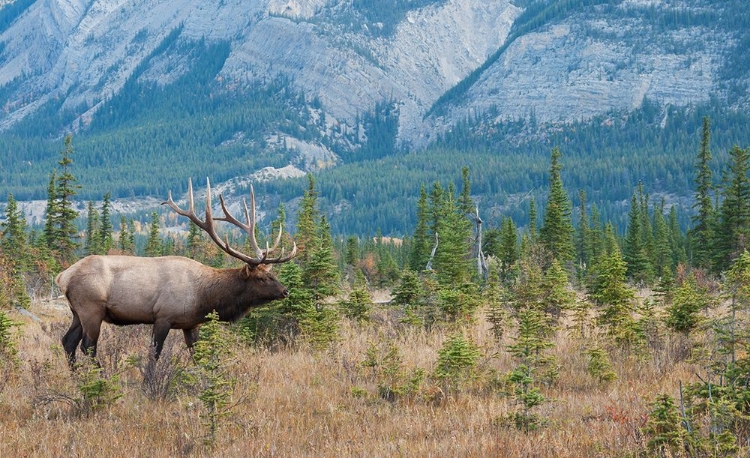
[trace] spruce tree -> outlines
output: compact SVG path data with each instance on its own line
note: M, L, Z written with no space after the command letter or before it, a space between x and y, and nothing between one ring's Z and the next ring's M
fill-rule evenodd
M313 175L308 173L308 187L304 193L300 205L297 223L297 231L295 235L296 242L301 248L297 261L304 265L309 259L312 250L316 243L318 235L318 230L319 212L317 206L317 191L315 187L315 181Z
M469 176L469 168L466 166L462 168L462 190L458 200L458 210L464 215L468 215L473 213L475 209L474 207L474 203L471 197L471 188Z
M8 278L10 292L16 304L26 309L32 303L27 291L25 274L30 270L31 261L28 249L28 237L26 227L26 220L24 216L12 194L9 194L5 220L0 226L0 255L8 261L10 270Z
M642 207L638 192L637 191L632 194L625 240L624 239L623 258L627 266L627 275L635 281L649 281L651 277L651 268L647 252L643 238L643 226Z
M452 183L447 192L442 195L443 201L439 203L440 212L436 221L440 238L440 242L435 256L433 265L440 285L460 285L471 280L473 264L470 255L472 251L471 228L471 223L454 200Z
M576 242L576 248L578 263L582 270L585 270L590 263L592 258L592 231L588 217L586 205L587 203L587 198L584 190L579 190L579 203L580 201L578 227Z
M750 168L750 151L734 146L729 152L731 160L725 187L722 193L723 198L719 212L718 230L714 234L714 271L721 272L727 269L731 263L747 246L747 240L750 235L750 178L747 173Z
M15 273L22 273L28 271L31 260L29 259L27 225L25 217L13 195L9 193L5 214L5 220L0 225L0 248L4 254L11 262Z
M654 208L653 215L653 263L655 275L660 278L672 274L672 255L670 243L670 233L664 215L665 200L662 198L659 205Z
M554 346L549 337L547 320L542 311L524 307L517 313L518 330L513 342L508 349L518 363L508 376L508 380L514 387L514 395L521 408L513 415L513 422L517 428L527 432L539 428L545 420L536 413L535 408L546 401L539 388L540 382L544 381L551 382L557 378L557 363L554 357L545 352Z
M48 204L47 213L48 223L45 227L45 234L49 248L56 253L63 265L69 264L74 259L74 251L78 245L75 241L77 234L77 229L74 222L78 215L73 206L73 198L80 186L76 184L77 180L72 174L70 169L73 162L71 157L74 151L72 144L72 135L67 135L64 142L65 146L61 153L61 158L58 163L59 169L53 176L54 181L50 185L51 194L48 198Z
M696 188L693 208L696 212L692 219L693 226L690 231L692 262L693 266L708 268L711 264L711 244L714 238L713 233L715 213L711 194L713 190L712 173L710 166L712 155L710 149L710 125L708 117L704 117L703 122L701 140L696 166L696 175L695 182Z
M544 309L552 318L556 322L560 317L563 311L571 309L575 303L575 292L570 288L567 274L558 260L555 259L545 273L543 281L544 297Z
M135 254L135 236L133 226L133 219L128 220L122 215L120 222L119 244L119 248L123 253L130 254Z
M666 310L667 314L665 320L667 326L675 331L687 334L696 328L702 319L700 312L708 307L710 300L706 291L698 286L695 276L691 272L672 293L671 303Z
M537 215L536 202L533 196L530 200L529 209L529 241L532 243L536 242L538 229Z
M102 208L100 217L99 228L99 241L100 249L102 254L107 254L114 246L113 226L111 218L111 193L106 193L103 198Z
M510 279L511 273L519 258L520 254L519 252L517 228L511 217L503 217L501 221L500 238L500 250L497 254L501 262L501 272L502 278L505 282Z
M96 209L93 201L89 201L87 205L87 222L84 246L84 250L87 255L98 254L102 254L102 250L100 248L100 244L101 240L99 232L99 215Z
M542 226L539 233L540 239L542 243L556 259L563 263L573 260L575 255L573 238L574 232L571 216L572 211L569 199L563 187L561 176L560 152L559 148L554 148L551 157L549 184L550 189Z
M151 222L149 228L149 232L144 252L147 257L155 257L162 256L163 252L163 247L160 235L160 220L156 211L153 211L151 215Z
M308 261L303 266L303 272L302 276L305 286L312 294L312 296L319 308L323 307L321 301L326 298L332 296L338 292L338 273L337 266L334 260L333 245L330 232L330 227L325 216L322 216L317 230L318 232L314 240L314 244L308 254Z
M425 269L430 256L431 244L431 239L428 226L429 212L427 192L424 185L421 185L420 194L417 206L417 221L413 237L413 241L409 261L410 269L415 272L420 272Z
M634 292L626 283L626 266L618 248L614 247L611 253L602 257L595 265L593 282L589 289L589 298L602 309L598 318L598 322L608 328L609 333L622 343L631 343L634 339L634 321L632 316Z

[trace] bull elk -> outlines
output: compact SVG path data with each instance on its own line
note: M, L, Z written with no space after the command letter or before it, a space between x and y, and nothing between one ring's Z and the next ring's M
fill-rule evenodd
M157 359L170 329L182 329L188 349L197 341L199 327L206 319L206 315L215 310L222 321L234 321L245 315L249 309L288 296L288 291L271 272L270 265L286 262L293 258L297 251L296 242L288 255L284 255L283 248L277 257L271 256L281 242L282 232L281 228L273 246L264 250L259 247L254 233L256 216L254 192L251 186L251 211L243 201L246 223L239 222L227 209L223 196L219 196L223 217L212 216L210 183L207 179L205 222L195 214L192 181L189 182L189 209L184 211L174 202L170 190L166 204L177 213L188 218L206 233L223 251L245 263L241 268L216 269L184 257L170 256L151 258L91 255L80 260L57 276L55 280L68 301L73 315L72 323L61 341L71 364L75 361L75 352L79 343L84 354L95 355L102 322L118 325L153 324L153 343ZM245 231L256 256L250 256L230 247L228 238L222 239L216 232L214 221L227 222Z

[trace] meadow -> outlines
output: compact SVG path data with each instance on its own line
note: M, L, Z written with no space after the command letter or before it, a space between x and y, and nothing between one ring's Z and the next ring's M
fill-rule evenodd
M398 311L386 305L375 306L368 322L340 321L339 339L325 350L314 350L302 344L293 348L259 349L243 343L233 332L225 332L231 348L227 358L228 376L234 381L225 415L218 419L215 440L209 442L204 408L195 389L180 387L178 374L194 364L178 332L172 331L157 366L148 366L150 326L116 327L104 324L98 355L101 379L112 382L116 395L93 407L82 400L86 367L70 371L59 341L69 324L70 314L65 300L35 301L29 309L39 320L10 311L8 317L22 323L17 333L18 365L4 367L0 388L0 456L30 457L35 456L213 456L232 457L451 456L574 457L647 456L644 429L656 395L664 392L678 399L680 383L695 382L699 368L690 360L691 345L681 334L663 334L643 355L613 348L609 352L616 380L602 383L588 372L586 351L595 337L572 329L569 316L564 316L549 353L556 357L560 372L556 382L540 386L546 401L535 409L543 424L529 432L513 426L508 420L520 407L503 381L516 364L507 350L515 334L511 325L499 340L493 332L483 310L478 310L472 323L462 326L460 332L480 350L479 361L469 377L450 389L433 376L442 345L457 329L435 328L429 331L400 323ZM391 396L382 389L395 379L412 379L417 374L423 374L415 388Z

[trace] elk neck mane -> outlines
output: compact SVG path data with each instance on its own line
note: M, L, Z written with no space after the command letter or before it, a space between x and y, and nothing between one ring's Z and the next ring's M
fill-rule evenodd
M242 318L253 305L260 305L255 297L252 286L253 268L247 265L243 266L236 268L214 269L211 275L204 276L201 281L203 296L199 307L203 316L207 315L215 310L219 315L220 320L233 322Z

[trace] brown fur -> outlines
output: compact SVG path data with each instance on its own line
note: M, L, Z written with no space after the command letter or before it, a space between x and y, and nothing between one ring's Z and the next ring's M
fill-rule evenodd
M215 310L222 321L234 321L245 315L249 309L287 296L288 292L266 265L249 266L233 269L216 269L187 258L174 256L151 258L124 256L103 256L93 255L82 259L57 276L55 280L68 300L73 314L73 321L62 342L71 363L75 361L75 351L80 341L83 353L95 356L102 321L118 325L141 324L154 324L153 341L157 358L170 329L183 329L186 344L191 347L197 338L200 325L206 321L206 315Z

